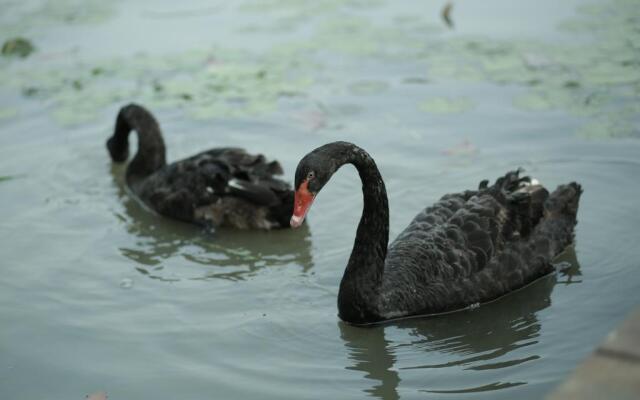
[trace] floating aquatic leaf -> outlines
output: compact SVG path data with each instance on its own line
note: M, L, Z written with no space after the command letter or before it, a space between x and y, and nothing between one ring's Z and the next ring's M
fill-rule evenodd
M640 81L640 69L633 65L627 66L620 64L612 63L608 61L601 61L603 62L596 63L586 70L583 76L585 83L592 85L621 85L628 84Z
M559 110L596 121L605 121L608 114L629 122L638 120L635 113L620 112L627 104L640 104L640 31L636 26L640 16L637 0L612 0L582 7L576 17L564 25L580 31L582 41L549 43L538 40L499 39L465 35L440 35L447 28L431 22L426 14L404 12L381 18L359 12L364 6L363 0L323 0L315 2L302 2L295 0L246 0L237 10L250 14L252 32L288 32L272 44L254 51L222 46L181 50L161 56L141 53L128 57L99 59L89 64L74 56L70 57L73 67L27 61L20 70L8 68L10 62L0 63L0 86L13 89L27 97L46 102L57 120L65 124L86 123L99 117L105 108L134 99L155 108L178 108L194 118L229 118L253 116L282 111L284 107L294 106L296 110L312 110L319 97L348 91L357 95L380 96L389 89L389 85L416 65L423 66L424 76L412 71L405 83L447 84L448 80L490 83L523 88L513 99L513 105L521 110L537 112ZM114 5L94 0L44 0L44 6L16 12L16 18L28 26L66 21L74 23L94 21L99 11L110 17ZM435 98L426 100L419 108L430 113L460 113L474 107L470 99ZM371 61L388 69L390 78L378 79L363 75L355 82L349 71L366 69ZM338 118L330 101L321 98L333 125ZM17 24L6 28L17 35L23 34ZM366 4L367 10L390 1L378 1ZM613 131L631 135L620 123ZM408 91L420 88L404 86Z
M376 95L387 91L389 87L388 83L382 81L364 80L363 81L359 81L349 85L349 89L351 93L359 95Z
M421 77L409 77L404 79L403 78L403 83L412 84L425 84L429 83L429 80L425 78Z
M325 110L321 109L314 109L305 111L294 116L296 120L300 121L307 131L311 131L313 132L326 127L327 123L328 116Z
M456 145L442 151L443 154L449 156L470 156L476 154L478 150L477 147L470 142L469 139L465 139L463 142L456 144Z
M53 112L54 119L62 125L67 126L74 126L83 124L96 119L100 111L97 105L94 105L90 103L83 104L65 105L56 108Z
M44 2L41 8L36 10L31 14L34 18L47 19L68 24L79 23L85 24L105 21L115 13L113 2L106 2L95 0L51 0Z
M105 392L99 391L101 392L96 392L86 396L85 397L86 400L107 400L108 398L107 394Z
M531 91L514 99L514 105L522 110L535 111L546 111L569 106L575 99L568 93L562 89L554 90L542 89L542 90Z
M639 129L626 119L620 119L619 116L614 115L601 118L586 124L578 131L579 135L589 138L595 139L612 138L619 138L638 137L640 133Z
M436 97L427 100L420 104L419 109L428 113L439 114L446 114L463 113L473 108L474 106L473 102L467 98L457 98Z
M3 120L12 118L18 115L18 111L16 108L12 107L8 107L6 108L0 108L0 120Z
M13 176L0 176L0 182L8 181L14 179L16 178Z
M17 37L5 41L2 47L1 54L7 57L17 57L24 58L30 55L35 49L35 48L29 40L21 37Z
M207 7L196 8L188 9L179 9L167 11L152 10L148 10L143 13L143 15L150 18L161 19L167 18L168 19L182 18L195 17L200 17L204 15L212 14L220 11L221 7L219 6L209 6Z
M356 0L320 0L312 2L293 0L253 0L243 3L240 9L246 12L260 13L261 14L273 12L281 12L285 11L292 14L303 15L319 15L326 14L330 16L339 10L353 7L357 8L362 7L375 7L383 2L380 0L370 0L366 1Z
M29 27L56 26L79 24L88 24L102 22L112 17L115 13L115 6L118 1L82 0L45 0L38 2L33 2L25 7L24 2L3 2L3 15L11 15L10 19L3 21L3 34L23 35Z

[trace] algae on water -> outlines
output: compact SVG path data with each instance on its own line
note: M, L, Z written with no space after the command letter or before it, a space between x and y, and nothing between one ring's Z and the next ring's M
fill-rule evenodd
M474 109L475 100L468 97L426 96L429 85L447 85L458 81L523 88L510 95L512 107L528 112L562 111L593 122L593 128L580 130L588 136L638 136L638 111L623 111L630 104L640 104L640 31L634 22L640 20L640 9L634 0L613 0L581 8L576 17L560 26L568 36L579 32L582 40L571 43L551 43L538 40L497 39L465 35L448 36L441 25L430 24L427 16L402 10L402 14L376 19L371 12L388 4L389 0L368 3L364 14L361 0L328 0L311 3L288 0L248 0L238 7L238 12L248 16L252 26L238 24L233 33L249 37L259 31L278 39L258 49L244 50L221 44L202 49L186 49L163 55L137 54L133 57L104 59L88 63L73 54L66 66L27 63L18 72L0 64L0 84L37 101L47 101L56 120L64 124L83 124L98 118L107 107L134 99L156 108L181 108L193 118L239 118L281 112L281 107L295 103L295 109L308 109L321 102L332 108L331 101L361 103L399 88L397 82L416 83L415 109L434 114L464 113ZM35 22L44 17L40 11L49 10L48 21L89 22L112 14L114 6L92 1L67 0L57 3L47 1L41 10L31 13L28 21ZM615 115L619 122L611 123L610 115Z

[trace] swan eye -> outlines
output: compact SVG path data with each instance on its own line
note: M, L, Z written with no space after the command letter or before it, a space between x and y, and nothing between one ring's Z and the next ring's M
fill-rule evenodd
M310 171L307 176L307 180L310 180L314 178L315 177L315 173L312 171Z

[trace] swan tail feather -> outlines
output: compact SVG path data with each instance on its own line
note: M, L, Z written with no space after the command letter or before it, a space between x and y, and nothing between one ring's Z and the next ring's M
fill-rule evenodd
M583 191L581 185L575 182L572 182L568 184L558 186L556 190L551 194L545 203L545 211L548 215L557 217L562 216L567 217L575 221L576 219L580 198Z

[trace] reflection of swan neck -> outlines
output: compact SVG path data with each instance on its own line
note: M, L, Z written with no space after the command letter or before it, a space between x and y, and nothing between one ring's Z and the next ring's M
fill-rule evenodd
M349 353L349 357L353 362L353 366L348 368L350 369L361 371L365 373L367 378L377 382L370 388L364 390L376 398L393 400L399 398L397 389L400 379L397 372L394 368L396 361L393 351L390 347L390 343L385 339L385 328L381 326L364 329L356 327L340 322L339 325L342 338Z

